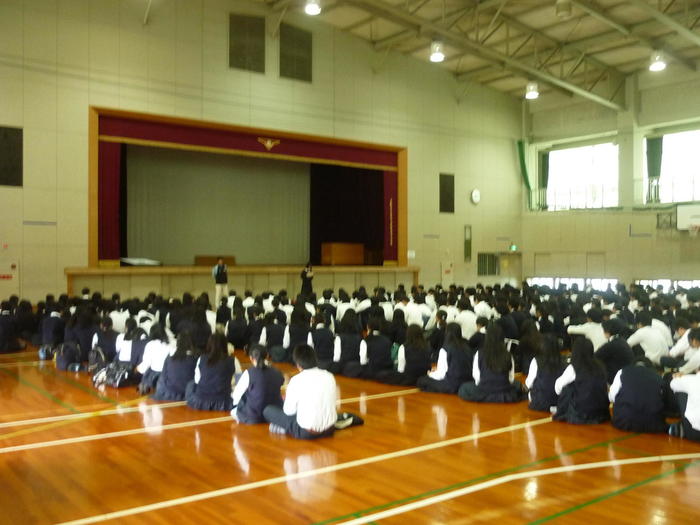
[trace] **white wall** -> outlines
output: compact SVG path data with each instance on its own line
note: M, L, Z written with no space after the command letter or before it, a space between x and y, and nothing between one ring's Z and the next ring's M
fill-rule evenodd
M502 251L508 244L499 238L519 238L522 195L513 143L521 134L521 102L486 88L460 85L440 67L394 54L375 54L367 43L305 17L286 15L287 20L314 32L314 65L312 85L278 77L276 38L268 36L266 74L253 74L227 68L228 12L262 12L262 6L242 0L154 0L148 25L142 25L146 2L134 0L3 0L0 4L0 124L24 128L24 188L0 188L1 246L8 245L5 255L20 262L22 295L32 299L65 290L63 267L87 265L87 126L89 105L93 105L406 146L409 152L409 248L417 253L414 262L422 267L421 280L432 284L440 279L440 261L453 260L457 281L475 281L477 251ZM455 215L438 214L438 173L455 173L457 201ZM472 264L461 263L463 224L473 224L475 255ZM470 190L480 187L484 201L476 208L467 202ZM277 15L268 17L269 30L278 19ZM43 221L39 226L25 221Z

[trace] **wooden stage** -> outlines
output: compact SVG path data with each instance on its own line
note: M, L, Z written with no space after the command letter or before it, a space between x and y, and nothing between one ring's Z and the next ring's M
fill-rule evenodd
M210 266L134 266L130 267L99 267L65 268L69 296L77 293L85 286L93 292L98 291L104 294L120 293L122 297L145 297L150 291L165 296L178 296L185 292L196 294L206 291L212 294L214 287ZM383 286L389 290L395 290L398 284L403 284L408 288L414 284L418 285L419 268L415 266L314 266L313 288L319 296L323 289L330 288L336 290L343 287L350 293L363 285L370 291L377 286ZM303 266L245 266L237 265L228 267L229 290L236 290L241 298L246 289L258 294L264 291L278 291L285 288L291 297L295 296L301 288L300 274Z
M270 435L266 425L239 425L225 413L196 412L178 403L158 403L138 397L134 389L94 391L86 375L56 371L52 363L36 362L34 352L0 356L0 392L4 406L0 418L0 452L3 468L3 489L0 493L0 523L238 523L243 524L432 523L543 523L554 519L562 523L692 523L697 518L700 487L700 445L664 435L638 435L615 430L611 425L575 426L553 422L545 414L528 411L525 403L513 405L482 405L463 402L454 396L431 394L364 381L338 378L340 392L339 409L362 414L366 425L337 432L334 437L312 442L296 441L285 436Z

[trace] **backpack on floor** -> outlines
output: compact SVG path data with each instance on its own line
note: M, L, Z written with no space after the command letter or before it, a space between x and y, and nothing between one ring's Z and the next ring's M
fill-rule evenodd
M99 371L107 366L108 362L104 352L99 346L96 346L88 352L88 365L87 370L90 375L95 375Z
M38 352L38 356L39 360L52 360L57 349L52 345L46 345L40 345Z
M133 369L129 363L123 363L115 361L110 363L105 367L97 371L93 377L93 385L97 387L104 385L116 388L138 385L140 376Z
M60 345L55 353L55 358L56 368L63 371L68 370L71 365L80 365L80 352L76 343L72 342L65 342Z

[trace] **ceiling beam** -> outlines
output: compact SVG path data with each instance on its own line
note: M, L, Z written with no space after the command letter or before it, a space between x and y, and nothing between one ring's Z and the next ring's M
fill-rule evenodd
M497 64L505 64L508 68L538 80L561 88L616 111L623 111L623 106L605 97L589 91L579 86L522 62L472 40L463 35L447 29L431 21L409 13L392 5L387 4L380 0L345 0L345 4L360 8L371 14L410 28L423 28L426 32L430 32L434 37L438 37L456 47L469 50L474 54Z
M690 30L673 18L666 14L659 11L650 5L646 1L640 0L627 0L627 2L644 11L659 22L672 29L682 37L700 47L700 34Z

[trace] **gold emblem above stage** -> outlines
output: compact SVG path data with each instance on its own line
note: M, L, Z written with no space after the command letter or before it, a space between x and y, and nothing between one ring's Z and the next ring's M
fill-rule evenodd
M264 137L258 137L257 140L260 143L265 147L267 151L270 151L281 142L277 139L268 138Z

